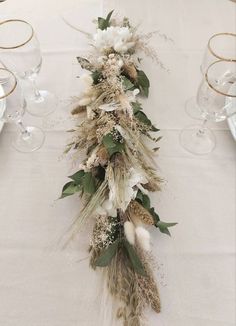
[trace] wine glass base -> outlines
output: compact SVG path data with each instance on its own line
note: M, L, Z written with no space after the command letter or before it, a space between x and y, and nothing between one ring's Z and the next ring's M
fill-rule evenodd
M201 115L201 113L198 105L196 101L196 97L192 97L186 101L185 106L185 110L188 116L190 116L192 119L201 120L203 119Z
M25 153L29 153L37 150L42 147L43 144L45 139L45 135L43 131L40 128L31 126L30 127L26 127L28 134L26 134L18 133L14 134L12 141L12 145L17 151Z
M189 127L182 130L180 134L180 142L184 149L188 151L193 154L202 155L207 154L213 151L214 148L216 143L214 134L207 128L205 127L201 130L202 126L194 125Z
M40 90L39 92L39 96L35 97L36 96L27 98L27 109L26 107L27 112L34 116L43 117L48 115L52 113L56 108L58 104L58 98L52 93L46 90Z

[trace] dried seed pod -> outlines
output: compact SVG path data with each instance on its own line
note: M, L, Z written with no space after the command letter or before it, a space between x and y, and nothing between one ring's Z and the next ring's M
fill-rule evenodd
M85 112L86 108L86 106L81 106L79 105L75 107L71 112L72 115L75 115Z
M124 65L123 68L123 72L126 76L132 80L135 80L133 81L137 80L137 71L134 65L135 64L131 64L127 65Z
M98 158L100 164L103 166L108 162L109 158L109 156L108 152L105 147L101 147L97 152L96 154Z
M135 200L132 200L129 205L128 208L128 213L131 220L136 224L135 222L137 222L137 218L141 222L148 225L154 225L154 221L152 215L140 204Z
M151 192L154 192L160 190L160 186L155 183L156 182L150 181L148 183L144 184L142 184L143 188Z

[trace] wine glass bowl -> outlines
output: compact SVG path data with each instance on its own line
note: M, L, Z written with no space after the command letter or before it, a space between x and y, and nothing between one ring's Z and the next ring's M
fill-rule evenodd
M206 71L209 66L214 62L218 60L231 61L236 61L236 34L234 33L230 33L222 32L224 33L219 33L212 35L208 41L208 42L204 55L201 65L201 71L204 75Z
M236 61L229 61L219 60L214 62L209 66L201 83L198 89L197 96L197 102L203 119L211 120L217 122L223 121L228 117L227 108L228 104L226 102L226 97L232 98L236 97L236 94L230 92L230 88L236 81Z
M219 60L212 63L207 69L203 77L197 92L197 101L203 122L202 126L191 126L181 131L180 138L181 145L190 152L196 154L206 154L211 152L215 146L215 138L213 133L206 126L206 122L209 120L216 122L224 121L228 116L229 101L226 100L236 98L236 88L231 88L236 82L236 61L229 61Z
M55 95L46 90L38 90L36 86L35 81L41 69L42 63L42 56L40 48L40 45L35 32L31 24L23 20L17 19L13 19L11 20L6 20L0 23L0 51L1 59L6 67L17 75L21 79L28 80L31 84L33 91L32 95L27 98L27 111L33 115L38 116L46 116L55 110L58 101Z
M6 81L2 84L0 84L0 108L2 111L0 115L2 121L8 123L14 123L19 127L19 132L13 134L12 141L12 146L18 151L26 153L34 151L40 148L44 142L45 136L43 132L40 128L31 126L29 127L25 127L22 122L22 118L25 112L26 104L23 94L22 90L14 74L10 71L4 68L0 68L0 80L3 79Z
M200 70L203 77L206 72L207 68L213 63L219 60L230 61L236 62L236 33L228 33L222 32L224 33L219 33L212 35L208 41L204 54L200 67ZM187 100L185 104L185 111L191 118L196 119L202 119L201 112L200 114L200 109L197 102L196 95Z

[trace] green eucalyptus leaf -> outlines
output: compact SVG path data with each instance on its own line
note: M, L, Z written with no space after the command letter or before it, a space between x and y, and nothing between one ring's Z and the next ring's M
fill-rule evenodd
M160 220L159 216L155 211L154 207L153 207L149 209L149 213L152 215L154 222L155 226L157 226L157 224Z
M117 145L115 147L108 149L108 154L109 152L110 158L113 154L118 153L122 153L122 152L124 148L124 144L122 143L117 143Z
M68 196L70 196L81 190L79 186L73 181L66 183L63 188L62 190L62 194L60 198L60 199L64 198Z
M124 239L122 242L126 250L128 256L130 260L131 265L134 270L134 271L143 276L146 276L146 272L142 263L139 257L134 248L128 241Z
M110 25L110 19L114 10L112 10L112 11L108 13L107 17L105 19L101 17L98 17L98 28L102 30L107 29Z
M99 83L99 81L102 77L102 73L99 71L95 71L93 72L92 72L91 76L93 80L93 82L95 85Z
M167 223L162 221L158 221L156 225L159 228L160 232L164 233L170 236L171 235L169 229L167 228L172 227L178 224L179 223Z
M101 17L98 17L98 28L102 30L104 30L108 27L107 23L105 19Z
M136 196L136 200L146 209L149 210L150 208L150 200L149 196L148 196L144 194L139 190L138 191Z
M73 180L74 180L77 185L81 185L82 184L82 180L85 174L84 170L80 170L78 171L74 174L68 177Z
M157 128L153 125L152 124L151 131L156 132L160 131L161 130Z
M139 70L137 71L138 75L138 82L141 86L146 87L150 87L150 83L148 78L145 73L141 70Z
M85 193L94 194L96 191L96 183L94 178L91 172L86 172L83 178L83 190Z
M142 94L146 97L150 96L149 95L149 87L145 87L141 86L140 87L141 94Z
M150 127L150 131L156 132L160 130L158 129L154 126L153 127L152 123L150 119L149 120L145 113L139 110L135 110L137 111L134 111L134 114L137 119L142 123Z
M117 240L114 242L105 249L97 259L95 262L95 266L104 267L109 265L116 253L119 245L119 240Z
M109 133L104 136L102 141L104 145L106 148L107 149L114 148L116 145L115 141L114 143L113 135L110 133Z
M143 110L140 103L138 102L132 102L131 104L132 106L134 115L138 112L142 110Z
M85 69L90 71L94 69L93 68L90 62L85 58L81 57L77 57L77 60L80 65L82 69Z
M122 79L123 87L125 91L130 90L134 87L134 85L127 77L123 76L122 75Z
M139 189L136 195L136 200L140 202L142 205L143 201L143 194Z
M103 144L106 148L110 156L110 157L115 153L119 152L120 154L124 149L124 143L119 142L121 141L114 140L113 135L110 133L109 133L103 137Z
M138 120L144 124L148 125L149 126L153 125L152 124L150 120L149 120L144 112L140 111L138 111L135 115L135 116Z
M149 91L150 83L148 78L145 73L141 70L137 70L138 75L137 80L137 84L141 92L141 94L147 97L148 97L149 93Z
M110 23L110 20L112 15L114 11L115 10L113 10L109 12L106 18L107 23Z

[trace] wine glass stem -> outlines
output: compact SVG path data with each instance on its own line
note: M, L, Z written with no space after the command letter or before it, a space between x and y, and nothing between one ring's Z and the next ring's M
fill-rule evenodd
M30 133L24 125L21 120L16 122L18 123L17 124L21 133L23 139L28 139L30 137Z
M198 131L197 132L197 136L201 137L202 136L203 136L205 132L205 128L207 121L207 119L204 119L202 124Z
M35 80L31 80L33 90L34 94L35 101L36 100L40 100L42 97L39 90L38 89L36 85L36 84Z

